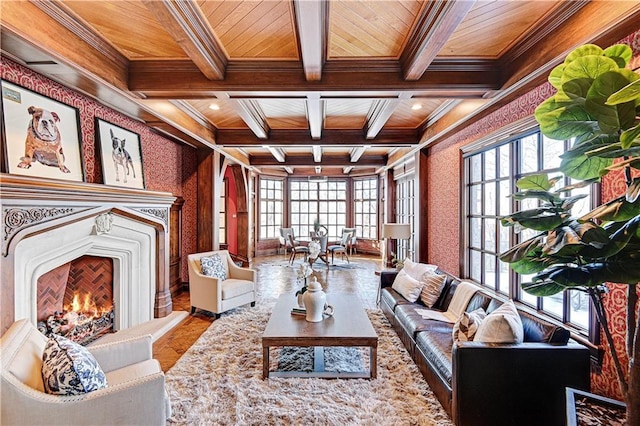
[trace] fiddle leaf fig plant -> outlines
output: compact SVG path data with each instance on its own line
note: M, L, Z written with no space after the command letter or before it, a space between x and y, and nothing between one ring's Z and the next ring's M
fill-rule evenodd
M500 255L501 260L508 263L518 274L533 275L530 282L521 283L522 290L536 296L549 296L568 290L582 291L589 295L603 329L615 366L621 391L627 405L627 424L640 424L640 345L637 285L640 280L640 163L640 75L626 68L633 55L630 46L616 45L606 49L590 44L577 48L566 57L565 61L553 69L548 80L557 92L536 108L535 117L544 135L552 139L573 141L571 148L561 155L560 175L551 177L543 173L523 178L516 183L518 191L510 196L517 200L537 199L537 207L517 212L501 218L502 225L514 227L516 232L526 229L535 231L533 237L521 242ZM616 350L603 305L603 296L607 291L606 283L627 284L627 348L629 363L625 369ZM572 191L599 181L610 172L622 170L626 186L625 193L579 217L572 216L572 208L584 195L571 196ZM563 176L569 177L574 184L557 188Z

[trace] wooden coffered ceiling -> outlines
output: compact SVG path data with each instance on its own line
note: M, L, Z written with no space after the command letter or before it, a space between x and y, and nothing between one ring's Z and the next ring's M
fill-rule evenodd
M366 173L393 165L411 153L450 134L461 120L477 119L543 81L549 70L572 48L587 41L610 45L638 28L640 7L636 1L548 1L298 0L210 0L54 1L1 2L2 54L148 124L170 138L201 148L216 149L243 165L270 173L314 174L319 165L323 174Z

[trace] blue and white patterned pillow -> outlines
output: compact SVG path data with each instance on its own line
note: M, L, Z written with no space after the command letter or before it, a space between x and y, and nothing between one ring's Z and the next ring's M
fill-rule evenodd
M219 254L215 254L209 257L203 257L200 259L201 265L202 274L208 276L217 278L223 281L227 279L227 275L225 265L220 255Z
M42 374L45 392L58 395L79 395L108 387L105 374L92 354L84 347L62 336L53 335L46 344L43 355Z

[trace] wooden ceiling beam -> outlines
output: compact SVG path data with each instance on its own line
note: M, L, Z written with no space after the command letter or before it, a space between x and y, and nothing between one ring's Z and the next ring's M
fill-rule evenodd
M353 92L408 91L428 91L435 97L481 97L488 91L500 89L499 72L491 67L483 66L456 67L452 69L440 63L432 69L428 69L419 80L405 81L399 73L390 69L380 70L374 67L370 71L361 64L350 71L325 69L321 81L307 81L302 70L293 67L274 68L263 62L263 68L247 68L233 69L229 65L224 80L208 80L191 61L179 60L172 61L162 60L131 61L129 69L129 90L143 93L149 97L190 99L215 96L216 92L309 92L330 91Z
M224 79L227 60L224 50L215 37L207 19L196 2L181 0L142 0L147 8L164 28L176 41L206 78L213 80L220 80Z
M320 99L320 93L314 92L307 95L306 105L309 127L312 139L321 139L324 117L324 101Z
M257 101L246 99L231 99L228 93L224 92L215 93L217 98L223 100L228 101L233 108L258 139L262 140L267 139L270 131L270 130L265 116Z
M475 1L466 1L438 1L426 2L417 20L418 22L409 38L407 46L401 56L401 60L404 79L414 81L420 79L426 71L447 41L474 5Z
M73 14L60 2L41 1L37 2L11 1L3 1L2 6L1 22L3 34L7 33L24 41L48 55L55 61L67 65L89 76L94 80L118 90L127 90L128 82L128 60L109 44L105 42Z
M327 31L328 9L329 2L322 0L294 0L293 6L295 11L297 28L297 34L299 38L304 71L307 81L316 81L321 80L327 41Z
M312 139L307 130L271 130L267 140L258 139L253 132L246 130L231 130L219 129L216 134L216 144L227 147L244 147L261 146L265 144L272 146L320 145L325 146L339 145L350 146L368 145L373 146L407 146L419 144L419 133L412 129L385 129L378 133L377 137L373 139L367 139L361 130L331 129L325 129L320 140Z
M350 155L324 155L320 167L347 167L355 165L350 162ZM289 167L315 167L320 164L314 162L313 155L287 155L285 163ZM387 162L387 155L363 155L358 162L357 166L384 166ZM282 166L282 164L276 160L270 155L252 155L249 160L251 166Z
M402 92L397 98L389 99L383 99L373 102L372 108L367 117L366 130L366 138L371 139L375 138L395 111L400 104L402 100L409 99L413 96L411 92Z

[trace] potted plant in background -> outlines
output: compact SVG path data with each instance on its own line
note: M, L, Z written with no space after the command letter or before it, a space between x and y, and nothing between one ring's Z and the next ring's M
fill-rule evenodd
M625 68L632 57L632 50L627 45L616 45L604 50L594 45L585 45L571 52L564 61L549 74L549 81L558 91L535 110L535 117L544 135L553 139L574 141L571 149L561 156L561 173L577 182L564 188L556 188L561 178L544 175L530 176L517 181L519 191L511 195L517 200L532 199L541 200L537 208L517 212L502 219L502 225L535 230L536 235L501 254L500 258L521 274L534 274L531 282L522 283L523 290L535 296L550 296L566 290L574 290L587 293L594 306L612 356L621 391L626 403L628 425L640 425L640 346L637 284L640 280L640 109L640 74ZM569 191L594 183L610 172L623 173L627 191L615 199L601 205L579 218L572 217L571 208L582 196L571 196ZM625 369L613 341L611 330L604 311L603 298L607 291L606 283L627 284L627 349L629 364Z

